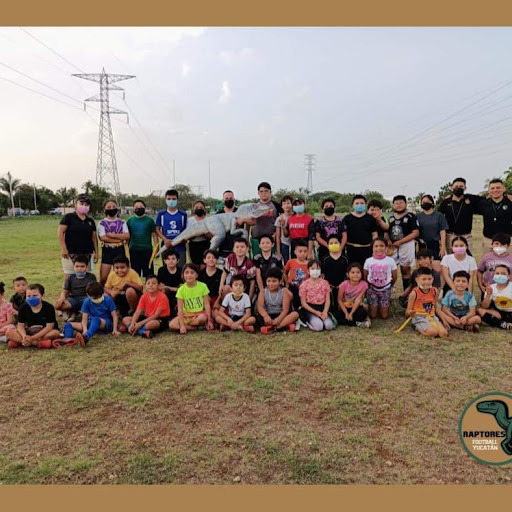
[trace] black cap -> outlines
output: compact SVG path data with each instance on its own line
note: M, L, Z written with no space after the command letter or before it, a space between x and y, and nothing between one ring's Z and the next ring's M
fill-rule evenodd
M305 201L303 199L299 198L295 198L294 200L293 198L292 205L294 205L296 203L305 203Z
M81 201L86 203L90 205L91 203L90 199L88 195L83 193L84 194L79 194L77 197L77 201Z

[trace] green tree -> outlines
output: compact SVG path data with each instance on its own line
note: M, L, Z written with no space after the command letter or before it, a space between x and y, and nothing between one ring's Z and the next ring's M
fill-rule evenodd
M438 207L444 199L452 195L451 183L449 182L448 182L440 188L438 193L437 196L436 203L436 207Z
M59 206L63 207L67 207L72 206L74 200L78 194L77 188L72 187L68 188L66 187L62 187L56 191L56 197Z
M14 200L14 196L17 190L21 184L21 180L13 178L10 172L7 173L7 178L4 177L0 178L0 191L8 195L10 203L8 207L15 209Z

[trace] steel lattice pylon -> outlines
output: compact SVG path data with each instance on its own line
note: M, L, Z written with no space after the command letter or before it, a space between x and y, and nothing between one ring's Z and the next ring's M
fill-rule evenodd
M100 84L100 94L86 99L85 102L91 101L100 102L100 117L96 177L96 184L114 193L116 199L120 192L120 188L111 123L110 114L126 114L128 122L128 113L124 111L114 108L110 108L109 101L109 90L123 91L123 100L124 98L124 91L121 87L113 85L117 82L136 77L132 75L107 74L103 67L102 74L73 74L73 76L87 80L96 82ZM84 110L87 104L84 103Z

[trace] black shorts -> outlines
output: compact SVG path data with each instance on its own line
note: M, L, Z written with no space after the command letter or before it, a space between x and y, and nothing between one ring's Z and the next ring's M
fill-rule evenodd
M198 242L190 241L189 244L189 253L192 263L199 265L203 264L203 255L206 250L210 248L210 240L205 240L203 241L196 241Z
M171 318L172 317L161 317L156 319L159 323L160 324L158 328L155 332L162 332L168 329L168 325ZM144 320L148 317L143 316L142 314L138 321Z
M140 275L146 277L149 275L154 274L154 267L153 263L149 268L149 262L151 258L152 253L152 249L140 249L130 248L130 260L132 269Z
M124 245L117 247L102 247L102 256L101 263L104 264L112 265L115 258L119 256L125 256L125 250Z
M130 306L126 298L126 296L124 293L122 294L115 295L114 302L121 316L126 316L129 314L130 310ZM139 299L142 294L142 293L137 290L135 290Z

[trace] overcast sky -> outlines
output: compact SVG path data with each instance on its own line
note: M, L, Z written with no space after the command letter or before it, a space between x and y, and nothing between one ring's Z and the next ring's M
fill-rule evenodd
M501 175L512 163L512 72L509 67L512 32L510 28L59 28L0 28L1 165L0 174L10 171L16 178L50 187L75 186L95 177L98 131L98 103L88 104L89 117L83 110L83 100L100 92L97 84L70 76L78 72L135 74L138 78L118 83L126 90L126 103L118 93L111 93L111 107L131 111L129 126L123 116L111 116L122 191L146 193L172 185L172 159L176 162L177 182L203 187L203 193L208 194L208 159L211 163L212 195L219 196L225 188L232 188L239 198L255 197L258 181L268 180L274 188L305 186L304 153L317 154L317 165L313 179L314 191L330 189L348 193L377 188L387 196L397 193L437 192L440 186L459 174L467 177L470 191L479 192L486 178ZM61 100L62 104L33 91Z

